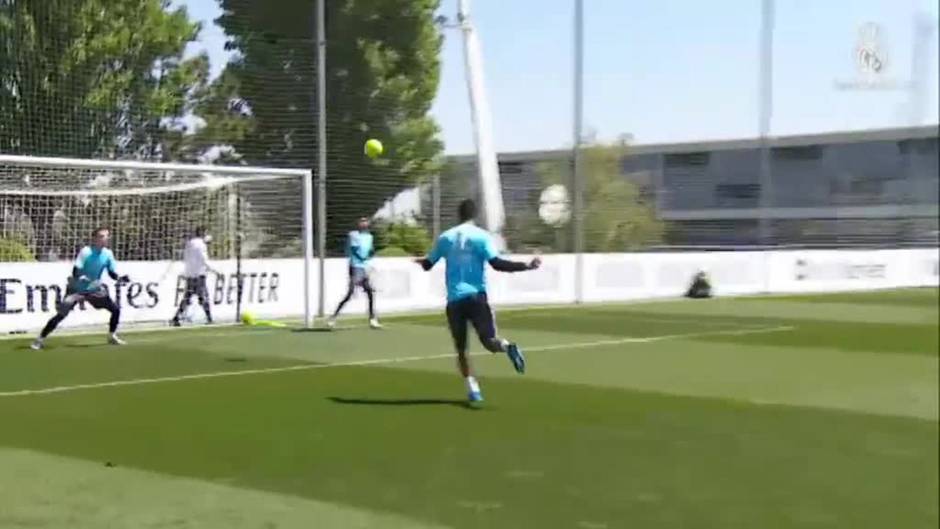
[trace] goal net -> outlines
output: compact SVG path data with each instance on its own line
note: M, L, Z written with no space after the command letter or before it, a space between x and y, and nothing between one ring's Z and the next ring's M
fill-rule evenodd
M118 285L104 278L113 299L122 308L122 323L164 322L171 318L186 289L181 259L184 244L201 226L210 236L208 247L211 265L220 273L207 276L210 302L216 321L235 321L243 310L265 317L302 317L310 323L309 268L312 191L309 171L301 170L136 163L6 156L0 158L0 332L31 332L43 325L61 301L76 252L89 243L94 229L107 226L112 232L111 248L117 261L118 273L130 275L131 283ZM73 311L62 326L81 326L107 322L107 315L86 307ZM204 318L198 303L193 302L188 315L197 322Z

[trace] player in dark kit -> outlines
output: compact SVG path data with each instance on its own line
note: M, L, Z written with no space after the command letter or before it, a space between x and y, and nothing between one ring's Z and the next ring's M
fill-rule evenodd
M428 256L417 261L427 272L442 258L446 259L447 306L446 311L448 322L457 353L461 373L466 379L468 397L471 402L483 401L481 389L472 371L468 355L468 324L472 324L483 346L493 353L506 352L518 374L525 373L525 358L518 345L497 336L494 313L489 305L486 291L485 268L487 263L497 271L514 272L538 269L542 261L537 257L527 263L509 261L499 257L492 235L474 224L477 211L475 203L469 199L461 202L458 212L461 223L443 233Z
M72 274L69 279L65 297L59 306L56 314L48 322L31 346L33 350L43 349L45 340L68 315L76 304L85 301L96 309L102 309L110 312L109 333L108 343L115 345L124 345L125 343L116 333L120 318L120 309L109 296L107 291L100 281L101 276L106 270L112 279L121 282L129 281L127 275L119 276L115 270L115 259L108 246L110 242L110 229L100 228L94 231L92 244L83 248L79 253L74 263Z

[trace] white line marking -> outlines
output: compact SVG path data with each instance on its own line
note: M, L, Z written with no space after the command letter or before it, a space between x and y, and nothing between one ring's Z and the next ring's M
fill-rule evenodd
M573 348L593 347L607 345L615 345L631 343L649 343L667 340L687 338L727 335L741 335L758 334L789 331L794 330L794 326L779 326L775 327L765 327L691 333L676 334L644 337L616 339L570 344L563 344L557 345L525 348L528 351L546 351Z
M218 378L344 367L350 367L405 363L454 357L454 353L375 359L324 364L306 364L278 367L204 373L151 378L121 380L108 382L84 384L5 392L0 392L0 398L61 393L92 389L141 385ZM782 332L794 330L793 326L776 326L693 333L665 335L646 337L635 337L564 344L529 347L526 351L547 351L640 343L649 343L677 339L725 335L743 335ZM472 356L491 356L490 352L476 352Z
M185 325L181 327L171 327L160 321L127 321L121 329L121 334L168 332L177 333L217 328L246 328L240 323L215 323L210 325L198 324ZM603 302L591 302L581 307L587 310L602 310L611 308L683 303L690 302L686 297L676 298L652 298ZM502 305L495 308L501 313L531 311L563 311L571 308L571 303L559 302L558 303L540 304ZM97 335L106 336L105 323L79 327L67 327L57 330L56 336L82 336ZM385 319L392 321L417 317L440 315L442 307L399 312L385 316ZM0 334L0 341L32 340L39 329L31 329L25 332ZM290 325L300 325L303 321L294 317L276 319L274 320ZM720 296L720 299L729 299L763 297L759 295ZM677 319L668 322L683 323L682 314L677 314ZM336 328L357 328L363 325L350 325ZM693 320L695 315L683 315ZM315 330L317 320L324 319L317 317L315 321ZM791 297L782 294L778 297Z
M121 329L118 334L125 335L143 334L145 336L135 336L131 343L135 344L156 341L164 341L168 339L163 333L182 334L186 339L210 337L232 337L239 333L244 336L263 335L288 332L326 332L325 328L316 327L310 330L306 330L299 327L275 328L256 326L247 327L242 324L215 324L198 326L178 327L169 327L135 328ZM107 334L99 329L77 331L69 330L62 333L57 333L52 336L66 338L77 338L100 337L104 345ZM32 341L35 337L35 333L31 335L0 335L0 342L8 340ZM348 330L366 328L365 324L350 324L346 325L338 325L334 330ZM206 330L227 329L227 331L213 332L206 332ZM188 336L194 332L197 336ZM155 336L147 336L151 334L159 334Z

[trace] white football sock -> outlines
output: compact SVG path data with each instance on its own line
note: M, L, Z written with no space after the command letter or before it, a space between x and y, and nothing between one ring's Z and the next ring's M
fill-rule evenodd
M466 381L468 392L476 393L480 393L480 387L476 379L472 376L466 377Z

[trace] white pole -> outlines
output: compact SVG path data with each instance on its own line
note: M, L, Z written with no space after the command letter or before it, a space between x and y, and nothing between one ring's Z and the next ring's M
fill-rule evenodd
M318 130L318 224L317 228L318 236L319 271L318 286L318 315L324 317L325 311L326 233L326 203L327 158L326 109L326 57L325 0L317 0L317 62Z
M913 38L911 58L911 77L909 87L909 126L920 126L923 122L926 104L927 87L930 65L929 48L935 27L932 19L924 13L919 12L914 15L913 26Z
M470 18L470 0L458 0L458 21L463 34L465 65L478 163L480 188L483 200L484 226L495 235L501 232L504 221L504 209L497 157L493 143L493 131L483 76L483 64L480 42Z
M575 0L574 29L574 94L573 109L574 113L573 126L573 163L571 184L572 192L572 220L573 250L575 254L575 302L579 303L583 301L583 257L584 245L582 200L581 147L583 136L583 9L583 0Z
M314 243L313 230L313 182L314 174L312 169L303 181L303 235L304 275L303 279L304 299L304 327L310 329L313 324L313 315L311 295L312 284L313 248Z
M762 245L772 244L772 219L767 217L774 204L769 138L772 115L773 81L773 40L775 9L773 0L763 0L761 15L761 34L759 92L759 115L760 165L759 172L761 212L759 222L759 234Z

